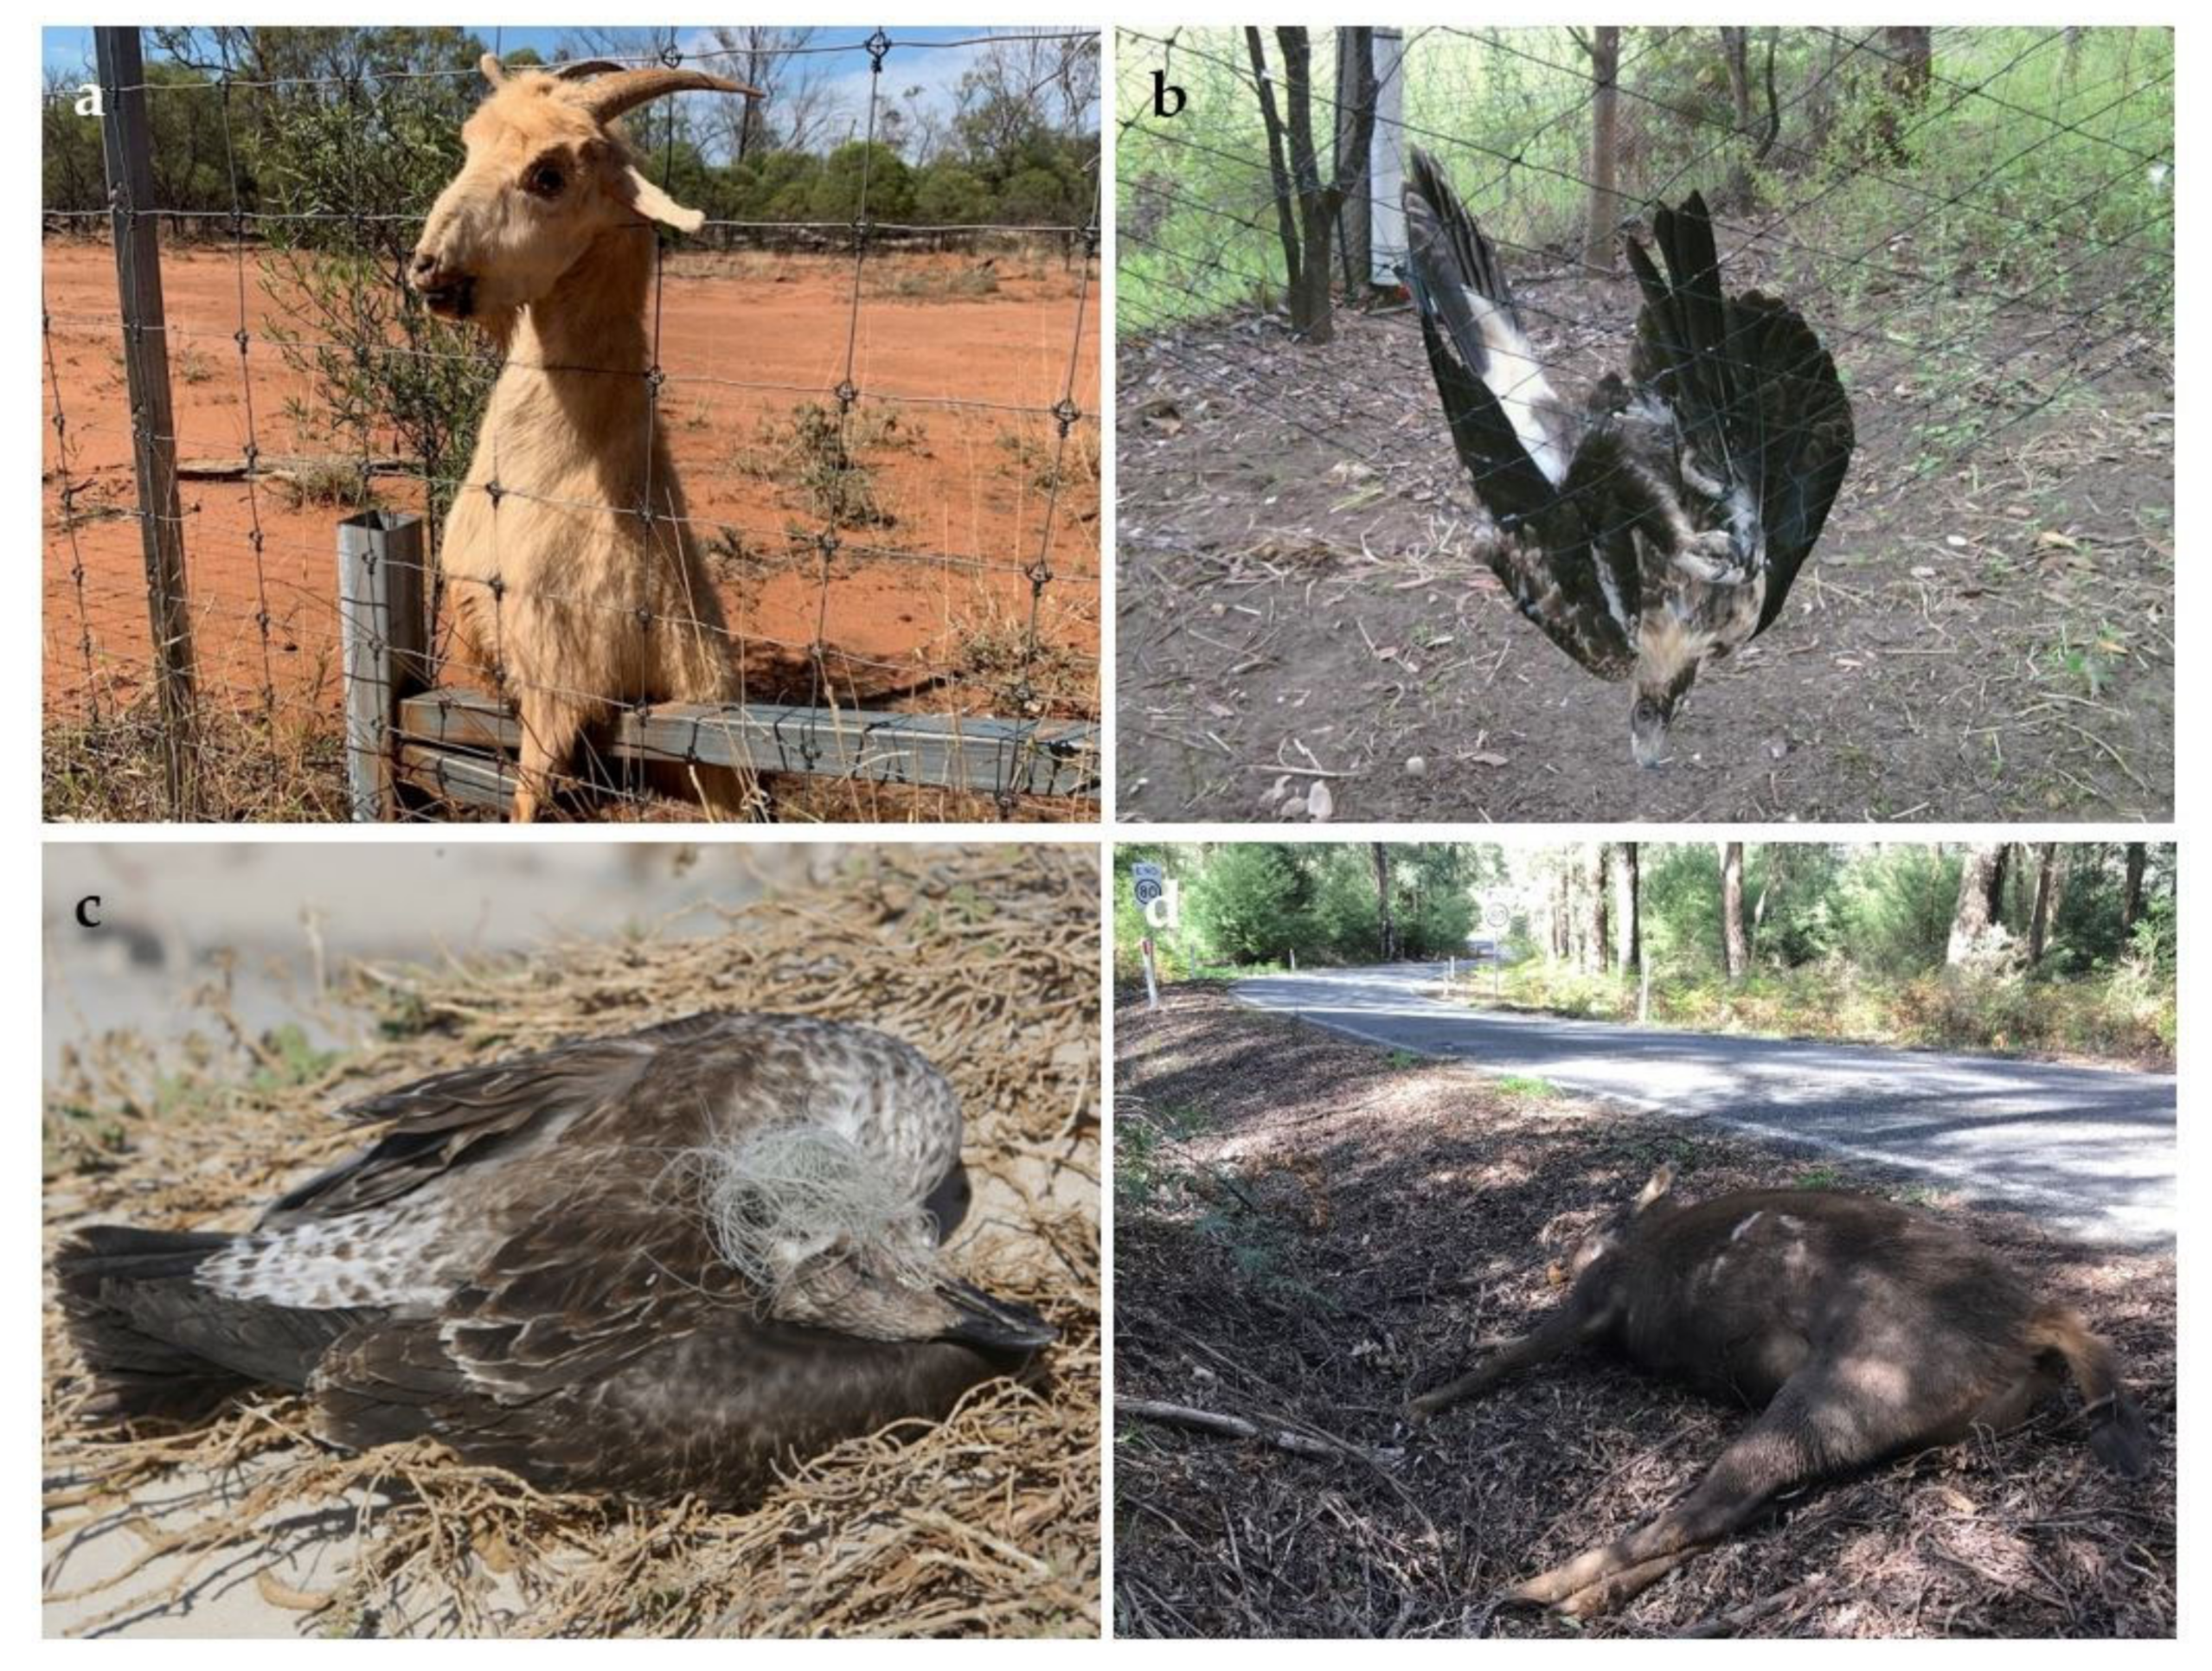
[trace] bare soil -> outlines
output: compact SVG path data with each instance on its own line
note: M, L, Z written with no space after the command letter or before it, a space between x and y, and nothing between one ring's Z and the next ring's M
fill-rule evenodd
M1219 986L1176 985L1157 1015L1130 1004L1116 1014L1116 1397L1181 1404L1281 1428L1333 1456L1116 1416L1116 1631L1128 1636L2161 1636L2175 1631L2175 1280L2172 1258L2121 1254L2059 1242L2024 1218L1912 1194L2033 1271L2045 1292L2078 1305L2118 1349L2152 1431L2151 1471L2132 1485L2106 1473L2087 1451L2077 1401L2066 1397L2016 1432L1913 1457L1792 1497L1741 1537L1687 1564L1617 1614L1580 1627L1491 1604L1510 1585L1650 1518L1687 1489L1747 1417L1599 1358L1574 1358L1409 1430L1399 1417L1404 1399L1470 1362L1477 1340L1522 1333L1558 1302L1546 1264L1666 1160L1689 1199L1742 1188L1820 1184L1900 1193L1899 1181L1784 1158L1770 1150L1390 1053L1236 1004Z
M1043 712L1080 715L1097 712L1099 483L1095 418L1077 421L1052 495L1058 425L1048 411L1065 394L1084 275L1053 252L993 256L901 253L870 256L856 315L850 259L805 254L678 253L667 260L659 320L663 412L699 536L715 565L750 690L762 700L810 700L817 630L843 700L919 711L979 713L1003 709L1030 622L1029 566L1046 554L1053 573L1037 611L1042 651L1032 677ZM54 239L43 246L44 284L54 378L41 364L43 412L45 689L48 708L81 713L94 688L116 709L144 687L149 635L113 260L105 244ZM202 688L241 702L340 708L334 524L353 507L292 503L279 481L191 479L182 484L196 648ZM342 464L359 444L333 437L308 379L290 367L266 331L286 311L263 283L259 253L171 246L162 259L180 461L240 460L251 439L267 465ZM824 526L792 442L798 407L832 405L850 333L867 439L856 451L885 521L845 529L826 578L813 536ZM1096 272L1090 280L1073 399L1086 415L1099 408ZM377 503L420 511L424 484L403 464L373 483ZM56 411L67 417L67 490L56 441Z
M1333 343L1296 346L1278 316L1252 311L1121 343L1119 377L1119 782L1125 816L1156 820L1273 818L1281 774L1329 781L1337 820L1664 821L2164 820L2173 810L2173 396L2170 361L2153 336L2100 349L2084 380L2061 321L2023 310L1991 323L1973 380L1942 384L1880 325L1822 317L1853 400L1860 445L1837 508L1780 619L1754 643L1702 672L1662 768L1639 771L1629 756L1625 687L1601 685L1518 618L1469 541L1478 511L1451 447L1413 314L1340 312ZM1530 334L1568 401L1619 359L1632 323L1633 283L1571 276L1542 282Z

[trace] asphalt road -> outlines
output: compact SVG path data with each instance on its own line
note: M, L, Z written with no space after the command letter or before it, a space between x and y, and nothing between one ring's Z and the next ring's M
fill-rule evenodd
M1459 1060L1487 1072L1537 1077L1562 1090L1618 1100L1657 1116L1706 1119L1786 1146L1901 1168L1979 1201L2032 1212L2059 1231L2091 1241L2150 1250L2171 1246L2176 1235L2176 1078L2165 1075L1859 1046L1685 1033L1520 1014L1486 1013L1424 996L1443 978L1440 964L1318 971L1248 980L1234 987L1239 999L1399 1049Z

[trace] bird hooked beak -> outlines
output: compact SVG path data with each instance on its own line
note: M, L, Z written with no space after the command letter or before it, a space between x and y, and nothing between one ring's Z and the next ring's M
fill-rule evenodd
M998 1299L963 1281L946 1277L937 1284L937 1293L950 1307L955 1321L939 1337L998 1350L1029 1351L1047 1346L1057 1340L1057 1330L1033 1309L1017 1303Z

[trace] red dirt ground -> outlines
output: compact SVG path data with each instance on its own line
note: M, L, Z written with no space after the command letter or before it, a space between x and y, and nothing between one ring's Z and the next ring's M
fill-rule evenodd
M952 287L978 257L870 254L862 290L852 368L863 420L896 414L888 438L857 450L890 524L843 530L822 632L841 679L859 701L933 711L989 712L1014 679L1029 610L1029 566L1043 546L1056 403L1065 392L1083 276L1054 253L997 254L985 296ZM827 404L843 372L854 278L850 259L810 255L685 253L668 260L660 325L664 413L698 532L721 578L734 632L760 695L785 695L773 675L804 669L824 604L818 553L792 538L824 524L791 467L792 414L802 402ZM41 364L46 426L43 592L48 712L80 713L93 690L124 701L144 688L151 654L113 263L105 243L49 240L42 263L53 371ZM349 509L315 503L296 509L280 483L198 479L182 483L189 577L202 687L240 699L340 707L333 526ZM329 435L307 378L287 365L266 328L281 317L247 250L241 279L251 350L240 367L241 260L235 248L169 248L163 259L180 461L240 460L251 430L264 459L352 457L359 444ZM1084 414L1069 438L1039 623L1043 651L1031 676L1048 712L1098 711L1098 297L1092 272L1073 398ZM379 475L377 503L420 511L421 480ZM67 451L56 452L56 381Z

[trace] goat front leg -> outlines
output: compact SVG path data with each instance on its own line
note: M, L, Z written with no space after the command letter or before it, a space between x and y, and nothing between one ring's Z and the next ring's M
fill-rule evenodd
M518 783L512 806L511 821L516 823L535 823L541 809L553 798L555 771L568 759L581 735L582 721L571 705L527 694L517 703L522 736L518 760Z
M1410 1401L1406 1411L1407 1420L1419 1425L1452 1404L1481 1394L1504 1379L1549 1361L1595 1338L1607 1325L1610 1317L1578 1292L1571 1294L1563 1306L1535 1331L1502 1344L1472 1372Z
M1619 1606L1677 1567L1750 1521L1779 1494L1808 1481L1873 1460L1880 1449L1867 1437L1882 1425L1852 1420L1852 1393L1823 1365L1804 1370L1786 1382L1756 1422L1726 1449L1696 1487L1669 1509L1635 1532L1539 1574L1509 1592L1506 1600L1550 1606L1563 1616L1587 1617Z

